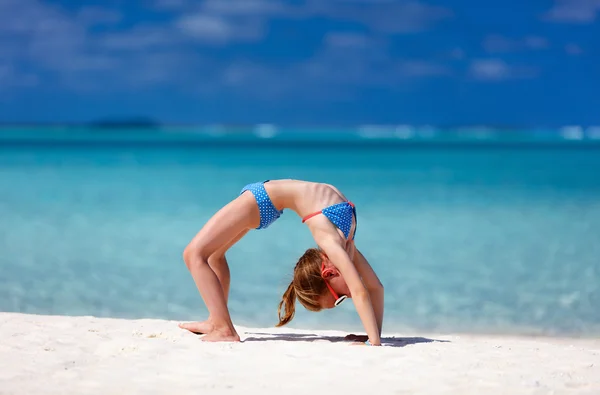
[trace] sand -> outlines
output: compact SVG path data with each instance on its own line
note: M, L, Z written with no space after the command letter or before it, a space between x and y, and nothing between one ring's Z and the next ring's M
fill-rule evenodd
M48 316L0 313L0 394L304 394L509 394L600 394L600 339L582 339L454 335L416 336L384 334L384 347L352 346L344 338L346 333L334 331L309 331L280 328L257 329L238 327L242 343L203 343L199 336L177 328L177 322L158 320L131 320L85 317Z

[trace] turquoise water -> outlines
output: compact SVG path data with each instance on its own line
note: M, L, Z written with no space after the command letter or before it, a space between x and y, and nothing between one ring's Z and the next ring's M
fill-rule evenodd
M600 325L600 148L591 145L569 146L558 144L549 146L487 145L476 147L465 145L403 146L394 143L367 144L358 138L340 146L326 141L312 143L282 142L276 144L256 139L243 140L252 144L222 141L218 144L185 142L169 136L169 144L146 144L141 136L126 143L63 140L49 141L47 133L16 141L14 133L0 142L0 310L32 313L193 320L206 318L206 310L181 257L185 245L215 211L237 195L243 184L264 179L295 178L336 184L357 206L359 221L357 244L376 269L386 289L384 331L487 332L599 335ZM277 322L276 309L298 256L314 242L296 214L287 212L269 229L251 232L228 253L232 276L230 307L235 322L240 325L271 326ZM299 308L293 327L362 330L351 302L332 310L315 314Z

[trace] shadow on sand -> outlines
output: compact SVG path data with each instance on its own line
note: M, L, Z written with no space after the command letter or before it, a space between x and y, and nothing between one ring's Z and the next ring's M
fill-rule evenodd
M248 335L255 335L266 336L264 337L248 337L242 342L263 341L292 341L309 342L318 341L341 342L352 343L357 341L350 340L340 336L320 336L312 334L284 333L277 333L277 334L257 332L247 332ZM381 339L382 346L391 347L404 347L410 345L422 343L429 343L436 342L447 343L451 341L447 340L442 340L419 337L386 337Z

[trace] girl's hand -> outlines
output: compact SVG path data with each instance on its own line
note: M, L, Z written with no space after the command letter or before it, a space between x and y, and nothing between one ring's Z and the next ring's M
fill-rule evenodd
M350 344L352 346L381 346L381 344L373 345L371 344L367 341L364 342L360 341L355 341Z
M315 232L314 237L318 245L323 251L330 261L337 269L346 283L352 297L352 301L363 325L366 333L377 346L380 342L380 332L378 323L368 289L365 286L353 262L349 257L344 247L342 238L337 235L337 239L328 234L321 232Z

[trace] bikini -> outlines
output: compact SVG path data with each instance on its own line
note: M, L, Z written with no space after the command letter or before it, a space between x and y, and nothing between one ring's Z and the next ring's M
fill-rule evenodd
M302 219L302 223L311 218L317 215L322 214L326 217L336 226L341 230L348 240L352 225L353 216L356 219L356 210L354 205L351 201L346 201L331 205L306 216ZM356 226L352 238L353 239L355 238L356 230Z
M347 239L350 234L353 218L356 219L356 211L355 206L351 201L346 201L331 205L306 216L302 219L302 223L311 218L317 215L322 214L326 217L337 227L341 230ZM255 198L259 208L260 216L260 225L255 229L265 229L278 219L283 214L283 210L277 210L273 204L263 185L270 180L266 180L261 182L252 183L243 187L240 193L241 194L248 190L252 193ZM356 229L355 229L351 239L355 239Z
M275 221L283 214L283 210L277 210L273 204L263 184L270 180L265 180L265 181L248 184L242 188L240 195L248 190L253 194L258 205L260 214L260 225L255 229L265 229Z

